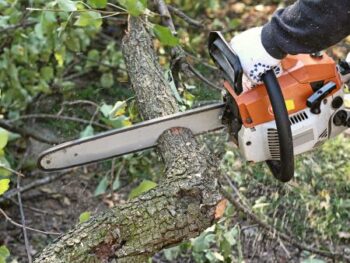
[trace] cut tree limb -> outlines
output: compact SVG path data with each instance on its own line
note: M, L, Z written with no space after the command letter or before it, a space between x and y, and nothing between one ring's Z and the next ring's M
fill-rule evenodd
M123 205L114 208L96 216L84 223L80 224L58 239L44 250L34 262L108 262L115 258L119 262L146 262L147 258L163 248L171 246L198 235L205 229L213 224L216 219L216 208L222 201L217 180L219 176L218 161L209 152L206 148L195 140L190 130L179 128L172 128L161 135L158 144L158 150L164 161L166 167L164 176L157 187ZM169 85L165 79L152 46L152 42L140 18L131 17L129 23L129 30L123 40L123 52L132 85L135 91L140 111L145 120L171 114L178 111L177 104L171 93Z

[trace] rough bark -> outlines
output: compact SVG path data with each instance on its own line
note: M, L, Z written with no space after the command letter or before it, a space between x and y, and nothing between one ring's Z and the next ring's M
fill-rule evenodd
M158 149L164 161L166 169L163 178L157 187L123 205L110 210L94 217L87 222L80 224L58 239L44 250L34 262L112 262L146 262L147 258L159 250L196 236L202 231L214 223L217 215L216 210L222 198L219 192L217 180L219 175L218 162L207 150L204 146L197 143L190 130L179 128L174 128L163 133L158 142ZM145 119L155 118L176 112L178 108L155 55L149 35L139 18L131 18L129 22L129 29L123 41L123 51L132 85L135 91L141 113Z

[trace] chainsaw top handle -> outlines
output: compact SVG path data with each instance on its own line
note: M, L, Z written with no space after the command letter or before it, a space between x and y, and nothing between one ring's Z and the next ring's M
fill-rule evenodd
M294 154L292 134L290 125L290 121L281 89L273 69L271 69L265 73L262 77L264 83L268 94L273 111L277 129L279 141L280 161L270 160L266 161L271 171L276 178L283 182L287 182L293 178L294 172Z
M280 160L270 160L266 161L275 178L283 182L291 180L294 174L294 155L293 142L290 122L283 95L279 83L272 68L261 77L264 83L271 103L275 119L279 142ZM209 37L209 53L216 64L224 73L226 79L231 85L237 95L240 95L242 91L242 80L243 72L239 58L225 40L221 33L217 31L211 31Z

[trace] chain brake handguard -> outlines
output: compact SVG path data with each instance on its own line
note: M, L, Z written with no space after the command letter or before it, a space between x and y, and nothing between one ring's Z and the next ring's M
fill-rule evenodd
M229 82L234 89L234 90L237 95L241 94L243 90L242 86L242 82L243 70L241 64L237 55L228 44L222 35L220 31L214 31L210 32L209 39L209 54L225 75L225 77Z

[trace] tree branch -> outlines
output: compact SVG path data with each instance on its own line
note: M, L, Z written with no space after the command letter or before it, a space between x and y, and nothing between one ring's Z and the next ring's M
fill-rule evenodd
M172 69L175 82L177 87L180 84L178 75L181 70L185 71L190 70L198 79L206 84L210 87L217 90L221 91L223 89L216 85L206 78L199 72L187 61L186 56L186 52L179 46L177 46L172 49L173 62L172 60ZM163 24L169 28L175 36L177 34L170 14L168 8L173 8L174 12L180 13L180 11L175 8L166 5L163 0L154 0L155 4L156 4L159 11L163 18ZM186 15L182 13L183 16L187 16Z
M77 226L44 250L35 262L106 262L116 259L120 262L146 262L147 258L159 250L196 236L212 224L217 219L216 208L222 198L218 190L217 179L219 175L218 162L203 145L198 144L189 130L180 128L173 128L161 135L158 141L158 149L164 161L166 169L162 180L157 187L123 205L114 208L92 218L88 221ZM129 74L130 80L135 91L141 114L146 119L154 118L177 112L178 108L175 100L172 96L169 84L165 79L152 46L152 42L140 18L130 17L129 24L129 30L123 40L122 48Z
M168 8L171 13L177 16L182 19L190 25L197 28L204 28L204 26L202 22L200 21L198 21L186 15L185 13L178 9L173 6L169 5L167 5Z
M19 28L25 28L30 27L36 24L38 22L32 21L24 21L20 23L15 25L11 25L7 27L0 30L0 34L9 33L7 32L13 31Z
M60 235L60 233L56 232L52 232L44 231L22 225L16 222L7 215L4 210L0 208L0 214L2 214L5 218L7 220L12 224L16 226L22 228L26 228L24 229L39 233L47 235Z
M109 129L109 127L105 125L95 122L91 122L88 120L83 119L75 117L67 116L56 115L48 114L29 114L27 115L21 115L19 118L8 121L9 122L14 122L22 120L31 119L49 119L64 120L76 122L84 124L91 124L97 127L99 127L103 129Z
M1 127L11 132L19 134L24 137L30 137L38 141L49 144L55 144L60 143L60 141L55 139L49 139L40 135L41 134L35 133L25 128L22 128L18 126L9 123L9 122L2 120L0 120L0 127Z
M220 87L213 83L209 80L206 78L199 72L189 63L187 63L187 65L190 71L200 80L205 83L212 88L220 91L224 89Z
M4 193L2 197L0 197L0 203L15 196L19 192L21 192L22 193L37 187L47 184L56 180L68 174L68 172L60 172L62 173L57 173L31 182L28 184L22 186L18 189L12 189Z
M162 18L163 24L167 26L175 36L177 33L170 13L167 6L164 2L163 0L154 0L155 3Z

